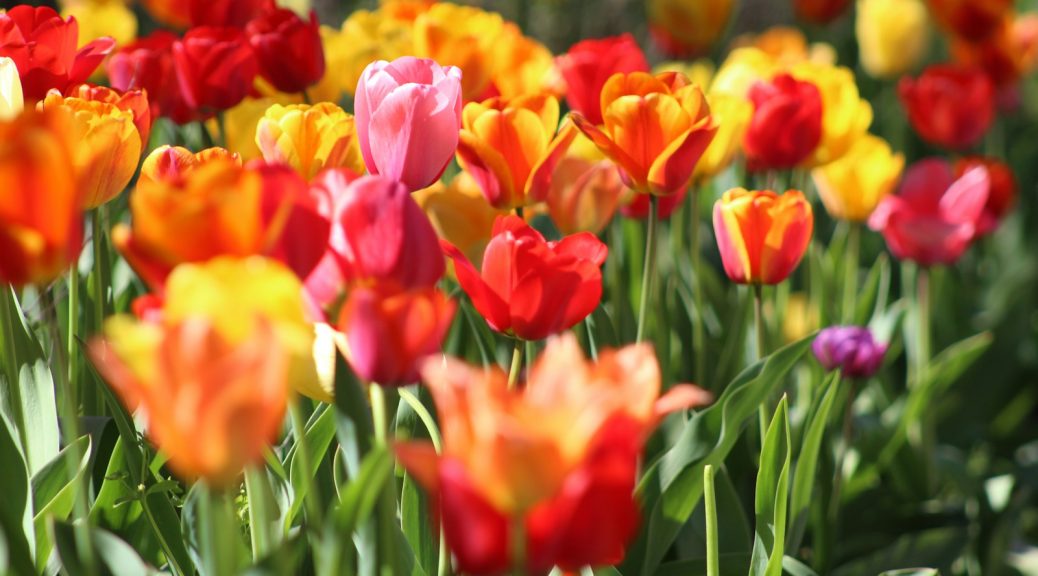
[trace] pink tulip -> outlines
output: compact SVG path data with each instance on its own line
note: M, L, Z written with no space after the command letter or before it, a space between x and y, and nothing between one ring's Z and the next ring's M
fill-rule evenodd
M898 259L915 261L921 266L931 266L935 264L952 264L964 253L978 233L978 228L989 194L991 180L987 169L981 165L968 169L957 180L951 165L943 159L929 158L916 163L907 171L898 194L884 198L869 219L869 227L882 233L890 250Z
M358 83L355 100L355 118L359 142L368 172L401 182L411 191L425 188L438 179L454 155L458 143L462 109L461 70L452 66L441 66L433 60L402 56L392 62L378 61L368 64Z

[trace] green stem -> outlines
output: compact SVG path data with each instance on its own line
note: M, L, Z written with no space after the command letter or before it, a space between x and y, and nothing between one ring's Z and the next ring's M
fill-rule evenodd
M656 271L656 249L658 217L658 198L654 195L649 196L650 203L645 253L638 319L636 338L636 342L641 343L644 337L646 316L649 300L649 295L653 285L652 281Z
M398 391L401 398L408 404L425 426L430 436L430 439L437 453L442 453L442 441L438 427L432 415L414 392L401 387Z
M303 467L304 473L304 483L307 492L303 496L305 508L309 519L315 529L319 529L323 524L318 488L313 478L313 467L306 437L306 424L299 405L300 399L298 395L289 401L290 417L296 444L296 450L300 458L300 463Z
M101 215L103 206L91 211L93 258L93 285L95 296L94 308L95 330L100 331L104 321L105 315L106 294L107 288L104 284L104 273L102 264L103 242L104 233Z
M695 366L694 371L696 383L701 386L705 385L706 379L706 353L703 286L701 267L700 226L701 208L698 190L693 190L691 194L692 198L691 228L690 232L691 238L693 293L694 304L696 313L693 319L693 343Z
M840 496L843 478L843 466L853 436L853 405L857 394L858 380L850 379L849 395L846 402L842 425L841 442L836 458L832 492L829 504L830 534L837 535L840 504ZM838 379L833 385L838 387L840 383Z
M206 485L201 496L200 507L200 520L201 542L203 561L207 568L206 573L213 576L222 576L234 574L236 569L234 555L234 544L227 539L233 537L237 532L237 528L234 524L227 496L221 491Z
M916 362L916 386L922 385L924 380L931 353L930 285L929 268L922 267L917 272L917 305L918 323L917 330L918 344Z
M508 379L508 390L514 390L517 386L518 380L522 367L524 341L517 338L515 341Z
M218 112L216 115L216 119L219 131L219 142L221 147L227 148L228 143L227 138L227 134L225 122L225 117L223 112Z
M510 534L510 544L513 576L525 576L527 572L526 568L527 560L527 549L525 519L522 514L517 514L512 520Z
M261 466L251 466L245 470L244 477L248 506L251 544L253 561L258 561L269 553L271 546L271 541L269 529L270 523L270 516L267 507L267 496L264 489L266 470Z
M77 263L73 262L69 272L68 285L69 292L68 299L68 314L67 353L67 374L66 379L69 384L69 390L72 394L73 407L78 411L78 405L76 385L79 369L79 347L78 343L79 323L79 291L80 277Z
M845 272L843 296L843 323L848 324L853 324L855 320L857 287L857 277L860 255L861 224L857 222L848 222L849 228L845 258Z
M374 429L376 444L382 446L386 445L387 433L387 418L386 409L385 392L379 384L372 382L369 386L369 395L372 412L372 420Z
M756 345L755 349L757 362L765 357L765 331L763 315L763 306L762 285L758 284L753 284L754 304L754 317L756 340ZM763 447L769 419L768 410L769 401L766 398L758 407L759 424L760 428L761 447Z
M719 566L718 523L714 485L714 470L712 465L705 465L704 470L704 499L706 520L707 568L707 576L720 576Z
M143 512L172 571L174 576L184 576L186 573L178 563L156 520L153 515L147 502L148 494L142 494L139 500Z

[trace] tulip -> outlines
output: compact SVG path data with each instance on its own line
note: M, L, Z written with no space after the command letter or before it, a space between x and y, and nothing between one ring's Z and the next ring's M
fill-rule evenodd
M918 79L903 78L898 85L899 96L914 130L927 142L950 149L959 150L972 147L984 136L993 121L995 113L995 93L994 86L984 73L978 70L936 65L927 68Z
M479 103L471 102L465 106L457 153L459 163L479 184L488 202L496 208L513 208L544 200L547 195L552 171L578 132L571 124L567 124L556 134L560 106L555 98L547 95L533 95L507 101L495 98Z
M148 94L152 118L167 117L180 125L197 119L181 93L174 66L173 55L173 44L178 40L174 34L159 30L146 37L119 48L108 60L106 70L113 89L124 92L140 89Z
M322 78L325 71L325 63L316 14L311 10L309 22L304 21L289 9L275 9L267 12L247 23L246 34L259 63L259 73L279 91L288 93L301 92Z
M813 230L813 216L811 206L800 191L791 190L781 195L771 191L753 191L737 188L726 192L714 205L713 223L718 246L726 274L732 281L742 284L778 284L787 278L797 266L807 250Z
M538 340L570 328L593 311L600 301L602 289L601 267L609 250L593 234L583 233L568 236L557 242L546 242L542 235L515 215L498 217L484 255L481 272L477 270L456 247L444 242L444 250L453 261L458 281L492 329L526 340Z
M180 40L173 43L174 65L179 86L185 102L193 111L205 117L230 108L243 100L251 88L258 69L258 63L243 33L239 29L201 26L190 29Z
M644 344L600 352L597 362L589 364L572 334L550 340L540 358L533 364L523 389L508 390L505 375L498 369L484 370L452 358L427 360L421 367L422 376L436 403L443 439L440 455L427 441L396 444L398 460L439 505L445 539L461 572L480 575L505 573L511 568L531 574L547 573L555 565L565 571L578 571L584 565L612 565L622 560L626 543L637 532L638 506L633 495L643 444L666 414L709 402L709 394L691 385L676 385L660 398L661 374L651 346ZM524 529L525 566L513 566L514 526L521 521Z
M357 140L353 117L334 104L326 102L315 105L272 105L257 124L255 140L266 162L289 164L308 181L324 168L345 167L357 173L363 173L364 166Z
M559 70L566 84L566 101L571 110L579 112L595 125L603 123L600 94L607 80L615 73L648 72L649 68L646 57L630 33L606 38L583 40L573 45L568 52L556 59Z
M553 174L547 200L549 212L554 223L563 234L572 234L581 232L600 233L611 220L625 188L613 164L606 160L592 160L576 156L567 156L560 160ZM638 198L649 198L644 195L637 195Z
M750 46L734 49L723 62L712 79L709 92L710 97L722 94L746 100L751 87L758 82L772 77L781 71L782 67L773 56L756 47Z
M734 4L734 0L649 0L647 4L649 25L652 37L666 54L673 57L685 57L703 55L725 32Z
M553 56L546 46L534 39L524 35L517 25L505 22L500 37L491 45L491 81L487 93L511 100L526 95L545 93L560 97L565 89Z
M61 275L71 262L78 258L82 242L82 195L77 186L70 137L74 132L74 120L68 110L58 108L37 112L30 107L13 119L0 122L0 182L0 242L0 283L18 286L29 284L43 285Z
M137 36L138 26L137 17L133 11L126 3L117 1L112 2L96 0L76 3L62 2L61 16L65 18L75 18L79 27L79 46L91 41L111 38L117 47L133 42Z
M832 326L822 330L812 342L812 352L821 365L828 371L840 369L843 377L852 378L867 378L872 376L882 365L887 348L886 344L876 342L868 328L853 326Z
M989 195L977 226L977 235L983 235L990 234L996 230L1002 221L1014 207L1019 188L1017 180L1010 166L996 158L988 157L968 157L957 160L954 167L955 178L962 178L972 167L983 166L988 172L990 183Z
M21 86L26 99L33 102L43 99L51 88L63 93L68 87L85 82L115 45L111 38L102 38L88 43L78 49L78 25L75 17L64 20L51 7L41 6L17 5L4 13L0 13L0 54L13 60L21 76Z
M431 187L416 192L412 195L427 217L435 230L438 237L449 242L463 252L474 265L479 266L487 243L491 236L495 219L504 212L494 208L487 203L478 184L468 173L461 172L447 185L438 183Z
M155 181L174 183L181 183L189 172L209 162L227 160L241 167L241 161L237 154L232 153L222 148L210 148L194 153L185 148L177 146L162 145L151 152L142 163L140 174L138 178L138 186Z
M17 117L22 111L24 107L24 99L18 70L13 60L7 57L0 57L0 121L8 121Z
M687 186L695 166L716 133L717 126L699 86L688 84L685 77L672 72L655 76L639 72L616 74L609 79L602 90L601 103L605 124L601 129L577 112L572 115L575 124L608 157L616 163L627 186L640 193L664 196L674 194Z
M795 78L813 83L819 90L822 101L822 133L820 142L807 162L813 166L821 166L839 159L849 150L851 146L865 135L873 118L873 110L868 101L860 97L853 73L849 68L807 63L803 63L793 67L791 73Z
M911 260L924 267L940 264L953 264L967 249L975 237L989 196L991 179L987 169L982 166L969 168L961 177L956 178L951 166L942 159L930 158L917 162L908 169L898 194L883 199L868 221L870 228L881 232L894 256L901 260Z
M146 93L139 89L133 89L120 92L107 87L84 84L68 89L65 95L83 100L102 102L114 105L121 110L132 113L133 122L141 139L142 149L146 147L149 141L152 119L151 107Z
M884 197L895 189L904 165L903 154L894 154L884 139L866 134L856 142L846 154L836 161L813 170L812 175L819 194L828 213L834 218L856 222L864 222Z
M384 4L382 9L374 11L362 10L353 11L338 30L321 26L322 45L327 65L323 79L309 91L314 101L338 101L343 93L353 95L364 70L369 63L379 60L391 61L413 52L412 25L389 16Z
M753 115L753 105L743 98L721 93L708 95L708 100L712 114L718 121L718 131L697 164L693 174L694 180L701 181L711 179L729 166L741 150L743 138Z
M1021 78L1033 70L1038 62L1038 14L1033 13L1013 18L1006 18L998 28L982 42L972 42L956 38L952 39L951 50L954 60L962 66L982 69L998 87L1002 88L1014 86Z
M338 329L345 334L347 345L344 354L353 370L364 380L382 385L401 385L418 381L418 366L423 359L438 352L449 328L455 311L455 304L433 286L402 291L378 287L361 287L351 290L339 316Z
M829 44L817 43L809 45L806 37L800 29L783 26L774 26L759 34L744 34L737 37L732 41L733 46L740 48L745 47L751 47L759 50L769 57L778 70L783 70L802 63L809 62L822 65L835 65L836 59L835 48Z
M857 0L857 13L855 27L862 66L869 75L879 78L895 78L910 71L925 57L929 44L929 21L927 9L923 0Z
M188 0L141 0L140 3L148 15L157 22L176 29L185 29L191 27L190 12L190 8Z
M794 6L798 17L804 20L817 24L825 24L834 20L843 14L850 4L850 0L794 0Z
M465 101L485 99L490 86L493 63L491 56L494 44L498 41L504 28L504 21L499 14L474 7L443 2L435 4L415 17L413 25L414 52L417 56L430 59L445 66L461 70L460 79L461 92Z
M358 85L355 100L355 118L359 143L368 172L402 182L412 191L426 187L439 178L451 159L457 147L462 108L461 93L461 70L451 66L444 67L431 60L405 57L390 62L380 61L370 64L365 70Z
M1014 4L1014 0L927 0L932 13L939 24L947 30L960 38L973 42L983 41L996 32L1006 18L1012 15Z
M258 125L270 108L278 104L286 106L302 102L302 98L297 95L277 93L270 96L263 96L258 98L248 97L222 114L222 123L213 117L205 122L210 134L221 134L224 146L239 156L243 162L264 158L256 140Z
M245 28L249 22L266 14L276 9L275 0L181 0L187 3L190 17L191 28L205 26Z
M759 82L753 85L748 96L754 107L752 119L743 140L748 163L752 170L790 169L809 159L821 143L823 126L823 102L820 90L814 83L799 80L787 74L780 74L768 82Z

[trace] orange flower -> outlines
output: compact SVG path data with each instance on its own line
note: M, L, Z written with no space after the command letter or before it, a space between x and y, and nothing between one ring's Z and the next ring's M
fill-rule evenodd
M464 107L457 154L459 163L477 181L490 204L497 208L510 208L544 200L547 194L552 169L578 132L568 123L556 134L559 118L559 103L554 97L541 94L509 100L494 98L478 103L469 103Z
M547 200L548 209L552 219L561 232L566 235L581 232L598 233L610 222L619 204L625 188L613 163L600 157L589 157L575 154L571 153L559 161L553 174Z
M429 58L444 66L456 66L462 70L462 89L464 101L484 99L490 86L493 63L494 46L499 40L505 23L499 14L472 7L445 2L434 4L415 18L413 31L415 56Z
M120 109L132 113L134 123L140 136L142 144L142 149L147 147L152 123L152 116L149 101L145 92L140 89L133 89L120 92L107 87L87 84L81 84L67 91L66 96L79 98L83 100L102 102L113 104Z
M601 94L601 106L605 126L598 128L577 112L572 115L577 126L608 157L618 165L625 183L639 193L670 195L687 186L697 163L716 133L718 127L700 87L689 83L686 77L678 73L666 72L654 76L641 71L627 74L615 74L606 82Z
M72 113L62 108L38 112L28 109L8 121L0 121L0 208L0 282L18 286L32 283L43 284L59 276L80 251L82 239L81 194L77 186L72 153L67 138L74 131Z
M562 79L554 64L554 59L550 51L542 44L534 39L524 35L515 24L506 23L501 35L493 45L491 81L493 87L501 97L511 99L526 94L533 94L545 92L558 96L562 93Z
M737 188L726 192L714 205L713 222L718 246L726 273L732 281L743 284L779 284L797 267L807 248L813 231L813 216L811 206L800 191L791 190L781 195L769 190L753 191Z
M666 54L673 56L692 56L704 54L724 33L735 3L733 0L648 0L647 7L650 30L654 38Z
M207 149L194 153L185 148L177 146L162 145L151 152L143 161L138 179L138 187L147 182L157 181L176 182L182 180L191 171L209 162L227 160L240 166L241 162L238 155L223 148L216 147Z

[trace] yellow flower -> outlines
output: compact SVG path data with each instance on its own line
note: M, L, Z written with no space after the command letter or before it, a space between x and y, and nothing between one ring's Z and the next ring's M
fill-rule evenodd
M96 1L75 2L61 11L62 18L75 17L79 32L78 41L80 47L92 41L106 36L114 39L118 45L124 45L133 42L137 37L138 22L134 13L124 2L118 1Z
M494 48L503 33L504 21L499 14L474 7L457 5L450 3L436 3L425 12L418 15L414 22L414 47L416 56L433 59L442 66L458 66L462 71L462 84L463 96L466 101L481 99L491 82Z
M272 95L255 98L247 98L224 113L223 128L227 132L223 135L227 150L237 154L243 162L263 157L256 141L256 135L257 125L270 107L276 104L292 104L300 101L300 96L278 93ZM207 126L210 131L219 131L219 123L213 118L207 122Z
M677 72L682 74L689 78L690 82L705 87L710 86L717 71L713 62L706 58L702 58L690 62L680 61L665 61L660 63L653 67L652 71L653 75L668 71Z
M726 94L745 99L750 87L757 82L769 79L781 69L773 57L757 47L743 47L733 50L723 62L714 76L709 90L709 94Z
M327 101L336 103L343 93L353 94L364 69L370 62L378 60L392 61L399 57L413 53L412 25L408 22L393 18L384 9L374 11L360 10L353 12L343 23L340 30L322 26L321 33L326 61L325 77L309 91L313 102Z
M818 190L826 209L833 218L853 221L866 221L881 199L894 190L904 165L904 156L892 153L890 146L881 138L867 134L857 140L844 156L834 162L815 169L812 174Z
M718 131L696 166L693 176L694 180L701 181L712 178L728 167L742 148L743 137L752 117L753 107L749 100L720 92L707 97L711 112L718 122Z
M557 96L561 94L561 75L556 71L552 54L543 44L522 34L519 28L513 24L509 23L504 26L502 36L493 45L491 80L501 96L507 99L515 98L527 94L547 92Z
M870 76L881 78L891 78L899 76L913 69L925 55L929 44L929 20L926 4L921 0L858 0L857 8L856 31L862 66Z
M18 116L24 108L24 101L19 72L16 65L12 59L7 57L0 57L0 120L10 120Z
M439 237L448 241L462 251L476 267L480 266L486 245L490 238L494 221L498 215L507 214L506 210L495 209L488 203L476 181L468 173L460 172L447 187L439 182L428 188L416 192L412 195L431 222Z
M798 79L811 82L817 86L821 94L823 115L822 122L822 138L812 155L806 162L808 166L817 166L827 164L843 156L852 145L863 137L873 119L873 111L869 102L860 98L853 72L847 68L805 62L793 66L791 73Z
M759 49L771 57L778 66L786 68L802 62L809 61L821 64L834 64L836 60L836 51L831 45L824 43L807 44L807 39L799 29L781 26L775 26L755 35L742 35L733 40L733 46L737 48L744 47L753 47Z
M269 108L257 125L255 140L266 161L286 163L296 169L307 181L324 168L345 167L360 175L365 171L357 139L353 117L334 104L325 102L313 106L302 104L284 106L276 104Z

